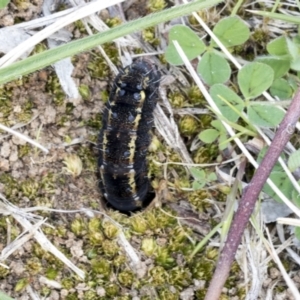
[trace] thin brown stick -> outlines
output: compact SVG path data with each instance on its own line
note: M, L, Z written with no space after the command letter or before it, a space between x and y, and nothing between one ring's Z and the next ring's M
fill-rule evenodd
M237 211L235 215L231 226L228 235L226 242L222 251L215 271L207 293L205 299L206 300L218 300L220 297L222 288L229 274L231 265L234 260L237 249L241 241L242 235L252 213L259 195L273 168L285 146L293 133L297 122L300 117L300 88L296 94L283 120L280 125L270 146L258 169L244 192Z

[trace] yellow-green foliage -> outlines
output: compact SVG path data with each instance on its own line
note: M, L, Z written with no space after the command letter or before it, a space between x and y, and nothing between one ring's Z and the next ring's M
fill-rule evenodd
M219 153L218 146L217 144L209 144L202 147L199 147L193 154L193 158L195 163L199 164L208 163L212 162L214 158L216 158Z
M188 198L189 202L197 211L202 212L209 208L211 205L209 201L206 201L211 198L211 197L208 191L206 190L198 190L188 194Z
M182 92L178 91L173 92L168 94L168 98L173 108L182 108L186 106L189 106L188 102Z
M110 74L110 69L102 55L98 53L93 52L92 51L93 55L87 66L91 76L96 78L99 79L107 79L107 78L111 73ZM118 50L114 44L113 43L111 44L104 44L103 47L105 52L109 57L114 64L118 64L119 58L118 54Z
M199 105L201 104L205 106L207 103L198 86L193 85L189 87L186 92L188 100L193 106Z
M118 25L122 24L122 20L120 18L116 17L114 18L107 18L105 21L106 25L111 28L118 26Z
M196 118L188 115L184 115L180 120L179 125L180 132L185 136L191 136L199 132L200 131L199 124L199 123Z
M145 42L147 42L153 45L153 46L157 46L159 44L159 40L160 39L156 38L155 29L154 27L149 27L151 28L144 29L142 32L142 36Z
M166 1L162 0L150 0L149 2L148 0L148 4L147 6L150 11L153 12L161 11L162 10L167 6Z
M46 90L51 96L55 105L60 106L64 105L66 97L61 87L61 85L59 81L57 76L53 74L54 75L49 75L46 87Z

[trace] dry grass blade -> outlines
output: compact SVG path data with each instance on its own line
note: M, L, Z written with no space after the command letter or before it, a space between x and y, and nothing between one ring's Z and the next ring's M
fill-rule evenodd
M154 117L155 125L157 129L169 146L173 148L181 157L183 162L190 164L194 164L187 150L185 145L182 140L179 134L178 128L175 122L173 122L167 117L162 109L158 103L154 112Z
M277 232L281 243L284 244L286 242L284 228L282 225L277 223L276 228L277 228ZM298 254L290 247L286 247L286 250L289 254L292 259L299 265L300 265L300 258Z
M278 224L282 224L294 226L300 226L300 221L299 219L289 218L277 218L277 222Z
M10 243L4 248L3 249L0 256L0 261L4 261L14 252L33 237L35 233L46 220L40 220L40 221L33 225L30 229L30 231L28 230L25 231L18 237L12 242Z
M79 7L76 11L72 12L68 15L52 24L40 31L30 38L16 47L7 54L3 56L0 60L0 66L4 67L9 65L15 61L25 52L33 46L52 35L53 33L66 26L89 15L94 13L109 6L114 5L123 1L123 0L109 0L103 1L104 0L100 0L89 3L83 7Z
M22 218L26 218L32 220L40 220L40 222L44 223L39 216L29 213L35 211L49 211L59 213L83 213L90 218L100 214L101 215L110 222L116 226L119 230L117 234L118 242L126 253L130 261L129 263L132 269L136 273L140 273L143 267L140 259L135 250L130 243L129 243L122 230L122 226L106 214L102 212L83 208L79 210L70 210L52 209L48 207L32 207L23 209L19 209L19 208L13 205L8 201L0 194L0 199L2 200L0 203L0 214L9 215L17 211ZM30 237L24 241L25 243ZM33 226L37 227L36 224ZM1 255L0 258L1 261Z
M29 236L25 235L22 239L17 241L18 242L13 243L13 248L7 246L4 250L1 255L1 260L5 259L9 256L6 254L11 254L16 248L22 246L32 235L44 250L49 252L59 259L72 270L81 278L84 279L85 275L84 272L77 267L62 253L49 241L42 231L39 225L43 223L40 218L30 213L30 214L22 209L18 208L13 205L0 193L0 212L5 215L10 215L24 228L25 232L29 232ZM38 223L34 222L35 218L40 220Z
M43 146L38 143L27 136L16 131L0 123L0 129L16 136L21 139L25 140L26 141L34 146L39 148L46 153L50 152Z
M267 279L268 275L268 265L265 260L267 255L266 246L267 248L266 242L267 243L263 235L264 224L261 212L252 215L251 219L251 223L254 230L246 229L244 233L243 246L246 250L247 260L247 274L249 279L251 279L251 285L248 293L246 299L249 300L253 300L258 299L259 296L263 295L263 282ZM248 282L246 279L245 281L246 285Z
M300 299L300 294L295 284L287 273L277 254L277 253L274 248L268 229L266 227L266 230L268 238L271 251L270 255L274 258L273 259L277 265L280 270L283 277L285 281L290 289L292 293L295 298L293 299Z

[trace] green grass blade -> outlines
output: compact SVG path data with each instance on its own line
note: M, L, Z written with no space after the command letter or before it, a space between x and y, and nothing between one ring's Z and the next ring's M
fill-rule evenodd
M43 52L27 58L21 61L14 63L7 67L0 69L0 84L3 84L40 69L50 65L64 58L69 57L97 46L104 43L109 42L115 39L134 32L139 31L148 27L156 25L162 22L165 22L191 13L220 3L223 0L209 0L203 1L199 0L190 3L178 6L152 14L140 19L134 20L101 33L78 40L69 43Z
M6 294L0 291L0 299L3 300L14 300L14 299L10 297Z
M197 244L190 256L189 259L192 259L204 246L208 243L210 238L218 231L221 226L222 228L223 223L221 222L215 226L202 240L202 241Z
M300 24L300 20L298 16L284 15L284 14L268 12L260 11L250 10L246 10L254 14L270 18L280 20L285 21L289 23Z

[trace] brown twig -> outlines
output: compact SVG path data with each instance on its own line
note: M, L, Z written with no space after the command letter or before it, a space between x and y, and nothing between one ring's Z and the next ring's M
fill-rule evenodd
M218 300L220 297L222 288L224 285L227 278L238 247L241 241L242 235L252 213L259 195L273 168L285 146L293 133L297 122L300 117L300 88L294 97L290 106L276 133L274 138L266 154L251 181L244 192L237 211L235 215L231 226L228 235L226 242L222 251L215 271L207 293L205 299L206 300Z

